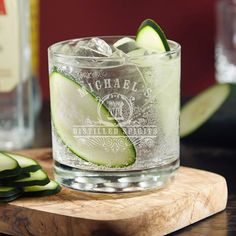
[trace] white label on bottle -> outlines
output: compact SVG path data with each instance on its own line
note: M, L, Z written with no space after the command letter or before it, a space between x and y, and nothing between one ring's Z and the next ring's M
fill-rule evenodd
M18 83L20 79L20 35L19 26L20 22L19 17L19 4L18 0L0 0L0 92L8 92L14 89Z

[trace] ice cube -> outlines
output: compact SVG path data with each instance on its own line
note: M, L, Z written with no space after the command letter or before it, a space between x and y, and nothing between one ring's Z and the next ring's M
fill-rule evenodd
M143 48L138 48L138 49L131 51L128 53L127 52L127 56L132 57L137 57L149 55L151 54L146 50Z
M55 51L60 54L69 55L74 55L74 51L73 49L75 44L72 42L65 42L61 44L59 44L54 46L54 51Z
M108 57L112 55L112 48L103 40L99 38L92 38L88 40L82 40L80 41L75 45L74 50L75 55L85 57Z
M123 52L123 51L116 48L115 48L111 56L109 57L112 58L124 58L128 56Z
M59 49L60 51L60 53L68 55L73 55L73 49L69 44L66 44L62 45L63 46Z
M127 59L127 55L122 51L112 46L111 47L113 51L112 55L108 58L100 62L102 63L98 64L103 67L111 67L120 66L124 64L125 64L125 63Z

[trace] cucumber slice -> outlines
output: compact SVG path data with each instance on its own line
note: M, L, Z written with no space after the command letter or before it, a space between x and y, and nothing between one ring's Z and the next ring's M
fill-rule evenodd
M12 176L18 175L21 171L21 169L17 161L1 152L0 153L0 179Z
M0 187L0 198L6 198L16 195L23 192L22 191L20 188L12 187Z
M112 118L111 114L105 106L99 103L98 99L92 94L88 92L85 96L84 89L70 78L63 75L57 72L53 72L50 77L51 108L53 124L57 133L68 148L79 157L89 162L99 165L110 167L122 167L130 165L135 161L136 154L135 149L132 143L119 126L116 120ZM89 146L87 142L85 143L74 137L73 130L73 126L82 126L86 118L89 118L92 122L96 122L100 121L97 109L100 105L100 114L102 117L103 122L98 126L104 129L109 130L111 126L117 128L119 137L125 145L123 145L121 149L114 153L107 152L103 146L98 143L94 143ZM109 135L103 138L109 139Z
M45 196L52 195L57 193L60 192L61 188L59 184L56 182L52 180L50 180L50 182L44 186L34 186L24 187L23 189L25 197L26 196L34 197Z
M47 175L44 171L40 169L41 170L39 170L35 172L30 172L30 176L25 178L16 180L11 182L8 182L4 185L15 187L13 186L22 187L27 186L40 185L44 185L49 183L50 181Z
M217 84L200 93L200 94L192 99L183 106L181 110L180 123L180 135L182 138L187 136L194 132L195 131L206 122L209 118L213 116L215 112L219 109L226 100L230 93L230 85L228 84Z
M30 173L20 173L19 175L10 177L7 177L3 179L0 179L0 186L8 186L6 185L10 182L13 182L20 179L28 177L30 177Z
M22 172L26 173L29 172L34 172L40 169L41 169L41 167L38 163L38 162L28 157L17 154L4 152L6 153L3 153L9 156L18 162L18 163L21 168Z
M120 39L115 43L114 42L113 46L122 51L125 53L128 53L134 50L139 49L135 40L131 38L125 37Z
M155 51L160 53L168 51L170 51L170 48L165 35L160 26L156 24L153 20L149 19L145 19L140 26L136 35L136 41L138 46L144 48L148 50Z
M8 197L0 197L0 203L5 203L10 202L14 200L15 200L21 196L22 196L23 192L23 191L19 192L18 194L12 195Z
M113 46L117 48L120 47L120 46L130 42L132 42L136 44L136 41L133 39L128 37L124 37L116 41L113 45Z
M183 106L181 110L180 123L180 134L182 141L187 142L193 142L201 144L222 146L235 147L236 134L235 129L236 131L236 111L235 107L236 101L236 85L230 84L217 84L207 89L189 101Z

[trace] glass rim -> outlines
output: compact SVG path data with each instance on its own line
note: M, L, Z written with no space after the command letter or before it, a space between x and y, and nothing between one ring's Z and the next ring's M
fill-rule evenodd
M52 53L53 56L58 57L72 59L74 58L83 60L90 60L109 61L122 60L126 57L96 57L90 56L88 57L76 55L69 55L65 53L57 52L56 48L55 47L65 43L82 41L83 40L87 40L96 37L96 38L107 39L117 38L118 39L125 37L135 38L135 36L125 35L116 35L112 36L94 36L84 37L72 39L63 40L53 44L48 47L48 53ZM160 52L158 52L154 54L144 55L132 56L131 58L133 59L154 56L160 57L173 55L179 53L181 49L181 45L175 41L173 40L168 39L167 41L174 46L170 48L170 51Z

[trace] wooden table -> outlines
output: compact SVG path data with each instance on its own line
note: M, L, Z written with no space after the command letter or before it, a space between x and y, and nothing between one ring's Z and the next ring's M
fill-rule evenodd
M200 222L194 224L176 232L170 235L179 235L183 236L185 235L189 236L194 235L215 235L217 236L236 235L236 148L223 148L200 146L196 144L189 145L181 144L181 165L197 168L214 172L223 175L226 179L228 184L229 194L228 204L226 210ZM37 119L36 126L36 136L33 145L34 148L43 147L47 147L51 145L50 128L50 118L49 103L45 102L41 113Z

